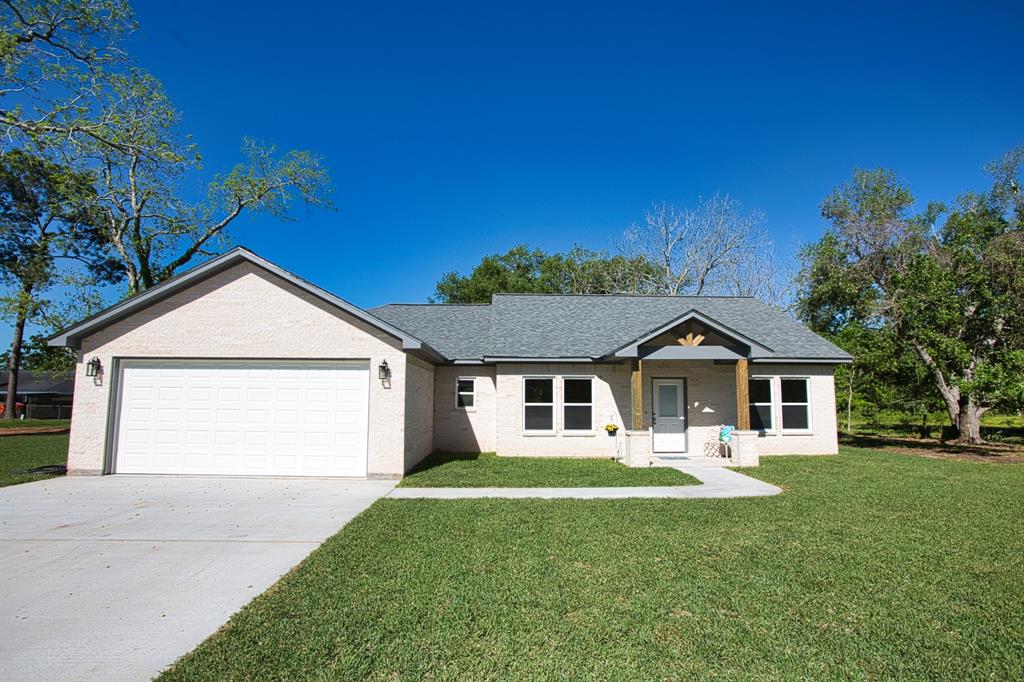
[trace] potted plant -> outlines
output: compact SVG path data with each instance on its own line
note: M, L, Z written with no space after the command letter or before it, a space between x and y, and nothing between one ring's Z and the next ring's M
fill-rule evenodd
M604 428L610 437L615 437L619 429L618 425L609 423L611 424L606 424Z

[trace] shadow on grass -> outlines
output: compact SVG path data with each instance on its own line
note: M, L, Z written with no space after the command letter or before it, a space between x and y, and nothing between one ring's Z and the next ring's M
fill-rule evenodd
M839 433L840 444L871 449L895 448L916 450L955 455L967 455L996 458L1019 452L1019 448L1003 444L966 445L954 443L948 443L929 438L925 439L873 434L859 434Z
M492 453L467 452L463 453L441 452L434 452L426 457L411 471L407 475L426 471L443 465L449 463L459 461L475 461L479 460L481 456L485 456Z

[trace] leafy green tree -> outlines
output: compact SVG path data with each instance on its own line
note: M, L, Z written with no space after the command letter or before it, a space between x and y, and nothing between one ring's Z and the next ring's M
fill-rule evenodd
M838 333L830 334L825 330L819 331L855 357L851 364L838 366L835 372L835 381L840 407L845 402L845 425L848 432L852 431L853 415L876 420L885 411L901 412L908 415L919 415L926 426L928 414L942 407L930 383L930 377L915 356L886 328L871 328L859 323L853 323L842 328Z
M103 110L98 107L97 96L107 88L109 77L129 60L121 46L123 39L135 30L136 24L131 7L125 0L4 0L0 5L0 62L3 68L3 81L0 85L0 123L7 133L15 132L40 145L61 150L82 140L112 144L106 124L109 118L118 113L118 108Z
M1016 149L994 166L995 186L989 192L964 194L951 212L934 203L918 216L911 213L914 197L891 170L855 170L852 180L832 192L822 204L822 214L832 225L822 240L805 251L798 314L814 328L838 336L854 324L887 332L919 360L964 442L981 442L980 417L994 406L1017 408L1024 403L1024 227L1022 223L1020 171L1023 154Z
M73 262L85 267L88 273L103 278L109 278L113 272L109 258L103 247L94 204L95 192L91 175L70 170L63 166L15 149L0 156L0 282L10 287L10 293L0 298L0 312L13 323L14 333L8 356L9 385L6 418L13 418L17 379L26 324L43 318L49 303L43 296L59 279L58 271L63 262Z
M89 141L83 144L100 177L96 202L102 214L105 238L113 247L131 295L167 279L198 255L211 254L226 240L226 229L243 213L264 213L287 221L296 199L308 206L331 208L329 176L320 159L311 152L294 150L281 154L273 147L245 139L242 150L246 160L224 175L217 176L208 184L206 200L191 203L180 198L181 181L202 170L198 148L180 133L180 113L173 108L159 81L140 69L130 69L124 74L112 78L108 97L117 102L117 111L106 124L110 143Z
M152 287L198 256L216 251L227 239L226 230L241 214L259 212L287 219L296 200L311 206L329 207L329 177L319 158L306 150L280 153L271 145L243 140L243 162L208 183L205 201L187 202L181 198L181 186L202 171L198 150L181 130L181 118L157 79L133 63L122 47L123 39L137 27L130 5L122 0L3 0L4 29L0 30L0 55L3 59L5 84L0 90L0 121L16 144L40 149L63 158L69 165L94 171L97 178L97 205L102 214L106 241L117 255L130 294Z
M69 349L49 346L47 337L42 334L33 334L21 346L20 370L36 372L48 372L67 373L73 371L76 363L75 353ZM11 359L11 348L0 354L0 366L9 366Z
M611 256L604 252L587 250L577 246L566 254L552 253L519 245L505 253L485 256L473 269L468 276L449 271L438 281L432 301L438 303L489 303L495 293L592 294L623 293L640 293L644 291L644 283L652 277L655 269L651 263L642 257Z

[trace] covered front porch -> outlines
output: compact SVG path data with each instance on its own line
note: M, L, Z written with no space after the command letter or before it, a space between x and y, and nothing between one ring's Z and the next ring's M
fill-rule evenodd
M680 463L710 466L758 466L757 432L750 429L748 358L756 348L702 321L690 319L621 350L616 355L628 357L630 372L630 415L622 415L628 426L625 435L625 460L632 466ZM730 444L719 447L719 435L723 425L735 427Z

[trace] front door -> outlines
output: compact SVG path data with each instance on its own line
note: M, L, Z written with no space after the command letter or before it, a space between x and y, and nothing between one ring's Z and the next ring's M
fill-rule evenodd
M687 423L685 387L683 379L653 379L653 452L658 453L686 452Z

